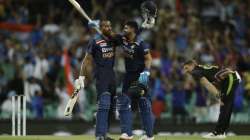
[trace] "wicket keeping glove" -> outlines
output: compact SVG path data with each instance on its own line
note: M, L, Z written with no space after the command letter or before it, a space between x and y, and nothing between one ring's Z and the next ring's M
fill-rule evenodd
M99 28L100 20L93 20L88 22L88 27L91 28Z
M148 84L150 72L148 70L144 70L144 71L140 73L139 82L140 83L146 86Z
M79 76L79 78L75 80L74 85L74 89L79 90L82 88L84 88L84 81L85 77L83 76Z

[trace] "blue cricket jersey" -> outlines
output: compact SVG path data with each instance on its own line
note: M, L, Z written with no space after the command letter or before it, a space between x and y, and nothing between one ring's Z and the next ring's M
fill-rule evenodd
M100 34L97 34L89 41L87 53L91 54L93 57L95 65L95 75L97 79L105 79L109 77L113 77L114 70L113 69L115 58L115 52L114 45L112 45L112 42L104 39Z
M113 70L114 62L114 45L113 47L112 42L105 40L100 34L96 34L89 42L88 46L87 53L91 54L93 57L96 68L96 70L107 69Z
M126 72L134 72L138 73L142 72L145 68L145 55L149 53L149 49L148 45L146 45L143 41L138 39L138 40L132 43L127 42L127 41L124 37L123 42L123 46L122 46L124 51L125 61L125 66Z

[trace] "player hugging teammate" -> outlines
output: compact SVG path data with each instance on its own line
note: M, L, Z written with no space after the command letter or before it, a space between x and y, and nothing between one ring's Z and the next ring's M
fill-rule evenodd
M98 140L107 139L106 135L108 124L108 114L111 104L112 94L109 90L109 86L114 84L114 80L109 80L114 74L113 70L114 56L106 55L108 53L114 53L114 46L120 46L123 48L123 52L125 61L125 65L126 73L123 82L122 93L118 95L117 100L117 108L119 112L119 116L121 125L121 129L122 135L120 136L120 140L133 140L132 132L132 101L136 101L133 104L137 104L139 107L142 120L142 124L146 135L142 137L142 140L153 140L153 115L152 113L150 96L147 91L148 85L149 75L149 71L151 64L152 59L149 50L146 46L143 41L137 38L137 34L139 30L138 24L134 21L130 21L125 24L123 31L123 35L116 34L108 34L109 36L105 35L106 40L99 35L95 36L93 41L90 41L89 49L88 53L92 54L94 60L97 67L97 83L96 87L98 92L98 107L97 118L96 136ZM92 21L89 25L96 28L98 25ZM102 21L101 23L106 23ZM101 27L105 25L101 25Z
M139 31L139 25L134 21L128 21L124 26L122 35L112 33L111 36L104 37L114 46L119 46L123 48L123 51L125 62L126 73L123 82L122 93L118 95L117 100L117 107L119 114L122 135L120 136L120 140L133 140L132 129L132 104L138 105L142 121L142 126L146 134L140 140L153 140L153 130L154 120L151 107L151 97L148 93L148 82L150 73L149 72L151 64L152 59L149 50L143 41L139 39L137 35ZM141 8L144 9L144 14L145 22L141 25L145 28L149 28L153 27L156 13L156 6L149 2L143 3ZM103 139L107 139L106 135L107 129L107 122L104 122L103 118L98 118L97 114L97 127L99 121L98 119L102 120L99 124L104 123L105 129L106 131L101 134L103 135L98 136L98 126L96 132L96 138L99 140ZM89 26L93 28L98 28L99 25L94 21L93 22L89 22ZM101 49L103 53L110 49ZM98 103L102 101L100 97ZM101 104L99 107L106 106ZM103 73L99 75L106 75ZM100 45L99 48L103 48ZM106 115L105 120L107 121ZM98 62L96 58L97 64ZM107 95L104 96L107 97Z
M128 21L125 25L123 29L123 36L117 35L115 40L122 45L124 55L126 72L123 81L122 93L118 95L117 102L117 108L119 112L121 129L122 135L120 136L120 140L133 140L132 131L132 110L131 106L135 104L135 105L139 107L140 114L142 122L142 126L146 134L140 139L145 140L154 140L153 133L153 128L154 120L151 107L151 97L148 93L149 70L151 65L152 59L148 48L143 41L138 38L137 35L139 28L138 24L134 21Z
M143 128L146 133L147 134L140 139L145 140L154 140L153 133L153 124L154 120L151 107L151 97L148 93L148 89L149 71L151 64L152 59L148 48L143 41L138 38L137 34L139 30L138 24L134 21L128 21L125 25L123 29L123 35L117 34L113 34L110 40L115 46L119 46L123 48L123 52L125 61L125 65L126 73L124 77L123 82L122 93L118 95L117 100L117 108L119 112L119 115L122 135L120 136L120 140L133 140L132 131L132 107L131 109L132 104L138 105L139 107ZM88 23L92 26L97 27L96 23Z
M110 111L113 105L113 99L115 95L116 86L115 85L115 76L113 68L114 64L114 51L115 49L113 43L108 39L111 37L112 31L111 25L110 21L106 20L104 20L100 22L100 27L99 27L102 33L102 35L98 33L95 34L89 42L87 51L84 59L82 65L82 70L84 71L86 67L87 67L86 62L92 59L95 65L95 74L97 94L97 105L96 124L96 128L95 135L97 140L113 140L107 136L109 115L110 115ZM83 76L84 72L81 72L80 76Z

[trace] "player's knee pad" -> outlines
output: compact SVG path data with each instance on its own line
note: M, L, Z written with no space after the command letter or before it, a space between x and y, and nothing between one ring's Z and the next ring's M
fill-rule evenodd
M111 94L109 92L105 92L101 94L98 101L98 110L106 109L110 109L111 103Z
M145 97L140 97L139 100L139 108L141 112L146 113L150 113L151 111L151 103L149 99Z
M123 94L121 96L120 94L117 98L117 109L120 110L127 110L131 109L131 102L128 96Z

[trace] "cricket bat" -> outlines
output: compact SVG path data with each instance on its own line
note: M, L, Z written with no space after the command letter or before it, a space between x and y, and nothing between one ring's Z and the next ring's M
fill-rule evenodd
M92 21L85 11L84 10L76 0L68 0L80 14L89 22ZM102 33L99 28L94 28L99 34L103 34Z
M66 116L70 116L72 113L73 109L78 97L78 92L79 94L80 89L75 89L71 97L70 98L70 99L67 104L65 109L64 114Z
M78 97L78 94L81 89L80 85L79 87L75 87L74 91L70 98L70 99L67 104L65 109L64 114L66 116L70 116L72 113L74 106L77 101ZM79 78L81 82L82 81L83 83L84 79L84 76L80 76ZM84 85L84 83L81 84Z

